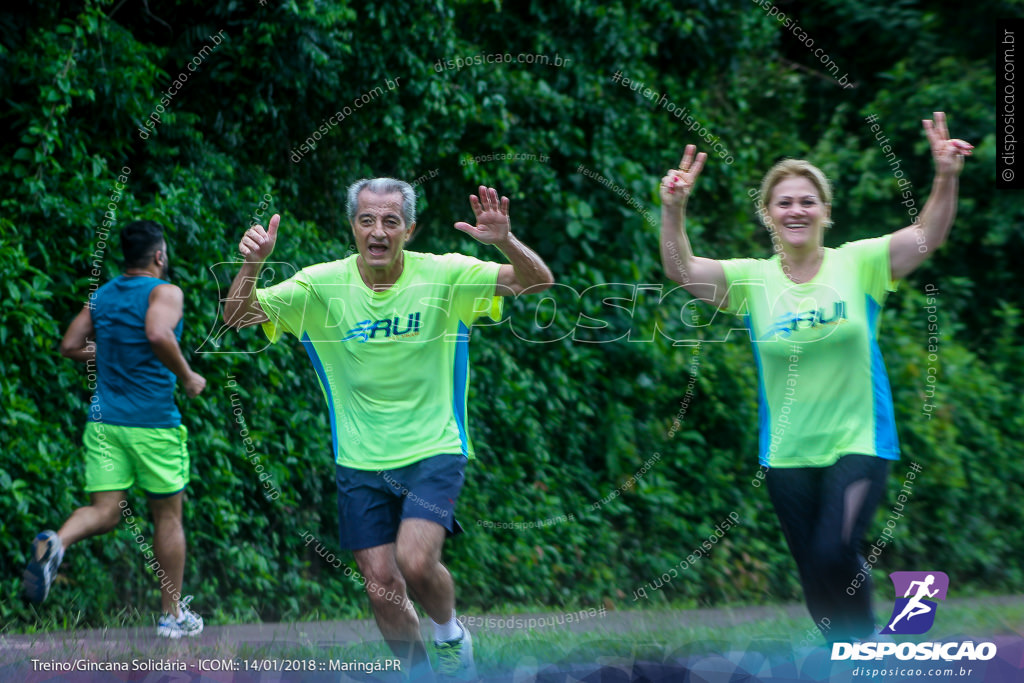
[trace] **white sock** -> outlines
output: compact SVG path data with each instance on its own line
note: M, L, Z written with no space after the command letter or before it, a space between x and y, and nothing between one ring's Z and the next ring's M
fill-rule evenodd
M463 635L463 630L456 618L455 611L453 610L451 619L446 624L439 624L431 619L431 623L433 624L435 641L442 642L452 641L460 639Z

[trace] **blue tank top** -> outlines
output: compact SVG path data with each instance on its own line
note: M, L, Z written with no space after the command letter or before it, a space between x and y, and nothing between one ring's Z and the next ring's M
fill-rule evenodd
M156 356L146 335L145 322L151 290L166 281L154 277L122 275L100 287L90 298L91 315L96 341L96 367L87 366L89 383L95 388L88 414L91 421L123 426L157 428L172 428L180 425L181 417L173 398L176 377ZM175 336L179 341L184 320L179 320L174 330Z

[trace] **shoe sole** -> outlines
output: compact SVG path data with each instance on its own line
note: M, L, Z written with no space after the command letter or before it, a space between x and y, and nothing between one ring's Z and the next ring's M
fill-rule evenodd
M35 603L42 603L48 595L48 590L42 568L33 561L23 573L24 591L29 600Z
M196 632L188 633L180 630L167 627L158 627L157 632L157 636L176 640L185 637L194 637L199 636L202 632L201 630Z
M40 534L33 540L33 557L23 573L24 591L27 597L33 602L40 603L44 601L48 595L51 582L46 580L45 566L50 560L50 554L53 548L53 536L44 536Z
M157 636L176 640L185 637L195 637L201 634L203 630L203 627L196 631L189 632L181 629L169 626L158 626L157 631Z

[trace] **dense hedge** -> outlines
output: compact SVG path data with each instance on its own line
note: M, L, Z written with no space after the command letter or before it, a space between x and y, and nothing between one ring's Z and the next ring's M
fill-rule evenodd
M993 81L986 21L966 20L958 10L858 2L790 3L785 8L856 86L842 89L806 46L757 3L706 1L685 4L543 2L178 2L173 8L89 0L26 6L0 15L2 90L0 177L0 440L0 623L12 629L111 623L157 607L157 590L126 531L83 542L68 554L54 595L38 609L17 597L30 539L84 502L80 440L88 395L85 372L57 354L58 339L87 296L94 260L105 280L117 273L116 228L135 218L153 218L170 226L173 279L186 290L185 348L209 387L197 401L179 397L195 460L185 516L190 550L186 590L208 619L275 619L366 614L359 584L320 555L337 550L337 522L326 409L304 351L293 339L269 348L260 332L220 330L217 300L233 274L236 241L258 210L283 213L277 272L344 255L351 247L343 211L345 186L363 175L394 175L417 181L423 204L416 250L501 256L450 228L471 215L466 197L482 182L511 197L514 230L545 258L561 283L543 304L538 296L510 302L510 321L475 330L470 426L478 452L459 506L467 534L447 546L464 611L510 604L630 607L648 603L634 593L700 547L731 514L740 521L680 578L648 594L650 602L774 601L798 597L795 573L757 473L755 378L750 346L734 321L695 305L665 281L658 262L656 181L700 131L688 132L690 116L727 147L732 163L711 159L691 204L690 233L699 252L716 257L770 253L747 194L778 155L807 156L826 168L837 188L831 244L890 231L908 222L896 180L864 118L877 115L922 206L932 170L919 119L940 108L949 112L952 133L978 145L962 179L961 210L949 245L894 294L884 315L882 344L896 396L904 462L893 467L892 495L901 487L910 461L923 466L895 536L877 571L935 568L951 574L960 590L1022 590L1024 425L1017 401L1022 372L1020 281L1013 275L1024 206L994 188ZM444 69L445 62L498 53L558 56L561 65L517 62ZM379 85L382 91L335 125L324 121ZM1010 2L992 3L991 17L1020 15ZM931 323L942 338L933 360L926 346ZM301 143L319 129L317 148L295 157ZM939 288L930 323L925 286ZM102 222L111 201L114 226L108 241ZM643 87L666 96L672 108L644 96ZM644 85L636 92L612 78L615 73ZM877 536L887 517L891 494L871 533ZM927 384L929 364L938 368L935 389ZM123 193L114 183L129 168Z

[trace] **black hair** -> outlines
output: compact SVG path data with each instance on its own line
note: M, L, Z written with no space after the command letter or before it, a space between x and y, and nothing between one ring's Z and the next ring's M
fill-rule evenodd
M124 227L121 233L121 245L125 268L133 268L146 267L149 261L164 241L164 229L160 224L150 220L142 220L133 222Z

